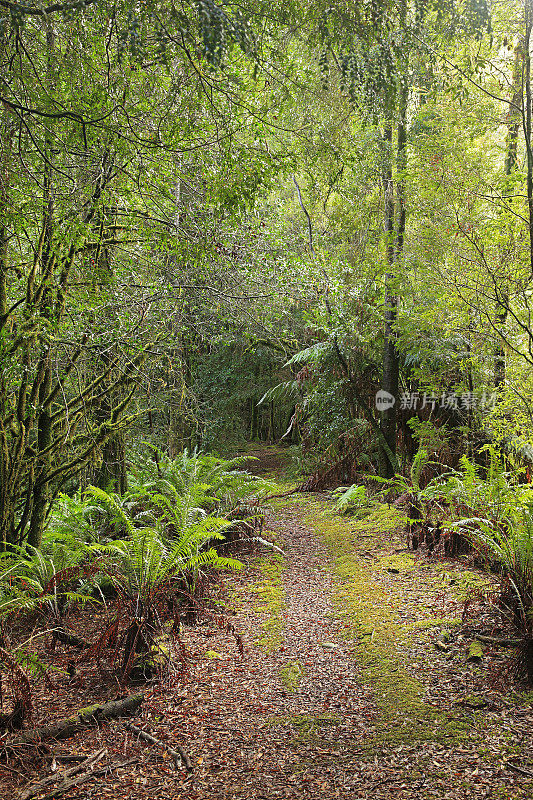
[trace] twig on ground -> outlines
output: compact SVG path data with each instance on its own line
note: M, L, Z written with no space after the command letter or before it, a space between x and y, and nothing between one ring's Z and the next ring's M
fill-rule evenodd
M513 771L517 772L519 774L529 777L533 777L533 771L525 769L514 764L510 761L505 761L505 766Z
M20 794L18 800L29 800L36 795L41 793L43 789L58 781L61 777L64 782L70 779L77 774L85 771L102 759L107 752L107 748L102 748L84 759L81 763L74 766L65 771L62 775L56 773L52 774L24 789Z
M85 759L85 755L67 754L53 754L53 758L58 762L69 763L79 763Z
M125 723L124 727L128 730L133 733L139 738L150 744L159 746L166 750L173 758L176 769L178 770L181 764L183 763L188 771L192 771L193 767L191 762L188 756L178 743L173 746L177 749L174 749L164 742L154 737L130 723Z
M261 498L261 503L267 502L273 499L277 499L284 498L296 493L303 491L299 485L298 487L283 493L267 495L267 496Z
M70 780L65 780L48 794L41 798L41 800L50 800L66 792L75 786L79 786L91 780L91 779L105 775L115 770L126 767L138 762L139 758L133 758L125 761L114 764L110 764L105 767L77 776Z
M503 647L516 647L520 645L520 639L502 638L482 635L476 634L475 638L484 643L492 644L496 646Z

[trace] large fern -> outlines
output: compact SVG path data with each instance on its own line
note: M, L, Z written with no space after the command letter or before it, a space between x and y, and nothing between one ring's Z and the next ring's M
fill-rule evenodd
M213 547L206 547L214 540L224 539L221 532L228 522L212 517L207 517L184 530L180 536L170 539L162 532L160 523L153 527L135 529L129 538L116 540L106 544L92 546L93 551L107 555L112 567L108 574L113 584L131 598L145 602L164 584L174 577L184 579L191 588L195 585L199 569L208 566L239 569L242 565L235 559L221 558Z

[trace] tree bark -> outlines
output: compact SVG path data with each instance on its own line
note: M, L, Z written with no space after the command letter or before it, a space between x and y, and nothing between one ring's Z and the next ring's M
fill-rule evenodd
M7 212L9 208L9 193L11 166L11 151L15 128L6 107L3 112L0 145L0 330L7 324L9 316L8 309L8 281L9 233L7 221ZM2 370L0 374L0 549L4 550L9 531L12 527L14 516L13 502L9 492L9 483L10 463L8 439L9 433L2 423L9 415L5 378ZM6 31L0 34L0 42L3 47Z
M398 298L395 284L403 256L406 220L404 171L406 167L407 130L406 121L408 94L408 84L405 77L401 80L398 96L398 110L399 114L396 144L396 165L397 175L395 195L392 165L393 135L392 120L387 121L384 132L385 160L383 175L384 203L384 232L387 267L385 278L385 291L383 371L381 388L394 398L394 403L381 413L381 428L387 447L381 446L380 470L382 477L391 478L396 468L397 417L400 361L397 346L397 336L395 328L398 314Z
M516 45L514 51L514 61L512 79L512 94L508 114L508 131L506 139L506 151L504 171L506 176L510 176L517 166L517 151L519 120L518 110L522 105L523 98L521 80L524 57L523 42L519 41ZM494 355L494 387L498 388L504 385L506 375L505 352L502 339L497 342ZM501 302L497 298L495 317L496 329L502 333L507 322L509 294L506 288L502 287L502 297Z
M38 452L43 454L38 461L36 477L39 482L34 489L33 504L30 519L27 544L36 548L40 547L48 504L49 486L45 479L50 468L51 462L49 451L52 433L50 396L52 380L49 345L44 344L41 356L43 378L39 387L39 412L37 430L37 440ZM51 290L47 285L47 277L50 273L54 259L52 235L53 231L54 202L52 152L52 137L48 128L45 135L44 157L43 220L42 279L44 287L43 297L44 301L43 316L52 322L52 303ZM53 66L55 39L52 21L47 18L44 23L46 28L47 88L50 94L54 88Z
M119 717L136 711L145 698L142 692L119 700L112 701L102 704L96 704L80 710L71 716L60 720L54 723L34 729L30 729L9 742L9 746L15 746L23 744L35 744L48 739L68 738L79 730L88 726L97 724L101 721Z
M527 178L526 182L527 190L530 254L530 269L533 276L533 152L531 139L532 127L532 105L531 82L531 59L530 52L531 34L533 26L533 5L532 0L525 0L525 26L524 49L524 73L525 107L523 113L523 126L525 139L527 159Z

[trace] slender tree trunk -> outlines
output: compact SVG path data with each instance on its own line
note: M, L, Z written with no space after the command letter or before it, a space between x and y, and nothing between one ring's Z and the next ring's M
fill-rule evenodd
M49 485L46 480L51 464L49 455L45 453L51 442L51 408L50 403L45 402L50 393L51 387L50 355L48 350L43 356L44 360L44 377L39 389L39 404L41 408L38 421L38 434L37 438L38 452L44 454L38 462L35 487L33 491L33 507L30 519L27 543L36 548L40 547L49 499Z
M8 240L7 211L9 207L9 192L11 164L11 149L14 127L6 108L3 113L1 134L0 153L0 329L8 324L8 259L9 255ZM14 521L14 511L12 499L9 495L9 481L10 461L8 440L9 432L0 424L0 549L3 550ZM0 370L0 420L4 420L8 417L7 400L7 390L4 373ZM3 45L5 33L0 39Z
M524 49L524 75L525 107L523 111L523 124L526 147L527 161L527 192L530 248L530 263L531 272L533 276L533 153L531 137L532 129L532 105L531 82L531 60L530 49L533 24L533 0L525 0L525 26Z
M251 427L250 432L252 441L256 441L259 437L259 412L257 402L258 404L257 398L251 398Z
M517 151L519 120L519 110L522 105L522 90L521 83L522 69L524 62L524 55L523 42L519 41L515 46L514 55L514 62L512 80L512 94L508 114L508 130L506 141L505 174L509 177L516 168L517 164ZM506 375L505 352L501 339L496 343L494 359L494 384L497 389L504 385ZM507 320L508 310L509 294L505 286L502 286L502 298L497 300L495 318L497 329L503 332Z
M102 445L101 454L101 465L93 471L92 481L96 486L107 491L111 489L121 495L125 494L128 488L126 465L126 450L123 432L119 430L113 432ZM105 393L100 405L95 412L95 419L99 426L103 424L112 417L113 410L124 397L124 392L121 388L113 392L111 387L114 382L114 377L111 371L108 380L101 385ZM104 372L109 369L112 356L107 350L99 353L99 358L104 366Z
M383 412L381 416L381 429L385 440L391 452L395 455L396 447L396 427L397 413L396 400L398 385L398 360L395 340L394 325L397 314L397 299L392 288L394 277L394 193L392 166L393 131L392 122L387 122L384 133L385 161L382 178L384 195L384 233L386 253L387 269L385 277L385 291L383 367L381 389L394 397L394 404ZM381 447L380 472L383 477L391 477L394 472L385 448Z
M395 402L382 412L381 427L388 449L381 447L380 472L383 477L393 477L395 464L391 456L396 457L397 417L400 361L397 346L396 324L398 311L398 297L395 285L403 256L406 218L404 172L406 165L407 130L406 121L408 94L408 82L404 78L401 82L398 98L399 117L397 131L397 146L396 161L397 177L395 194L392 168L393 132L392 121L387 122L384 133L386 159L383 174L384 204L384 230L387 266L387 272L385 278L385 304L383 368L381 389L393 397Z
M48 449L51 443L52 428L51 419L52 410L49 398L52 385L52 377L49 345L45 344L42 349L40 358L42 379L39 388L39 409L37 429L37 452L42 455L38 458L33 495L33 504L29 524L27 543L36 548L40 547L49 499L49 486L47 478L51 465L50 455ZM43 281L47 280L46 276L49 272L51 263L54 258L53 227L54 205L53 174L53 142L51 132L47 128L45 136L44 155L43 222L44 234L42 256L42 269ZM55 38L52 20L45 19L46 33L47 71L46 79L49 92L53 91L55 81L53 73ZM52 306L51 287L44 287L44 294L48 295L49 303L43 302L44 315L51 320L52 314Z

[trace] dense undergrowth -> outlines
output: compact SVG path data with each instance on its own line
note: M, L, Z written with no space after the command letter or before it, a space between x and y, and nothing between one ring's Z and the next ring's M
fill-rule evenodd
M212 588L221 569L239 569L243 564L228 551L233 544L250 541L271 544L260 535L264 516L258 504L260 497L273 488L268 482L243 470L247 456L229 460L187 451L173 461L157 451L153 458L138 459L129 476L130 490L123 496L90 485L82 495L61 495L53 507L40 549L13 546L1 554L0 595L0 618L2 641L0 661L9 680L12 708L0 721L4 728L20 727L32 710L31 681L45 678L50 668L45 659L36 656L31 648L36 637L51 636L52 650L58 641L77 648L81 659L91 659L105 680L127 683L146 680L160 674L170 661L170 638L179 639L182 624L193 624L202 614L235 636L240 649L242 645ZM91 607L100 624L91 641L85 641L69 628L69 620L83 607ZM69 671L76 675L76 658L69 662Z

